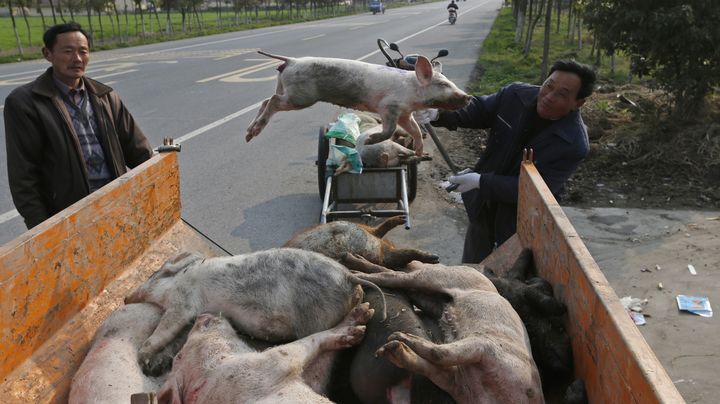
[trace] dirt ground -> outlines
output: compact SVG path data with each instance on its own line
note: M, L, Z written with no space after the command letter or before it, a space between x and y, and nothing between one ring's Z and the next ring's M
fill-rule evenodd
M720 393L720 383L716 376L720 370L720 348L714 343L718 329L716 318L705 318L677 310L676 296L680 294L708 296L712 305L720 302L720 193L720 114L720 104L715 97L697 120L667 120L662 95L639 85L614 86L604 85L582 109L591 139L591 153L568 184L568 192L561 205L619 298L627 296L641 299L647 323L638 327L686 401L694 403L712 403ZM446 194L438 185L451 173L436 150L432 161L421 170L418 200L412 205L416 231L394 230L390 238L432 250L440 249L441 262L459 263L466 221L455 194ZM458 167L472 167L482 150L485 134L481 131L462 130L451 132L440 129L438 135ZM687 265L693 265L698 275L691 275ZM636 105L620 100L622 96ZM426 215L437 215L433 220Z

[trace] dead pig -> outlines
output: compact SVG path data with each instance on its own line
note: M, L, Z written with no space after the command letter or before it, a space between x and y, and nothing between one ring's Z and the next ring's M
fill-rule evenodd
M335 221L315 226L305 230L295 236L284 245L284 247L300 248L305 250L314 251L337 260L342 260L346 253L352 253L363 257L373 263L394 269L400 268L414 260L431 263L439 263L439 257L434 254L420 250L409 248L397 248L390 241L383 239L384 235L397 226L404 223L403 216L395 216L387 219L375 227L344 221Z
M141 344L151 335L161 318L162 310L156 305L141 303L122 306L109 315L97 330L88 353L73 378L68 402L72 404L91 403L104 403L111 404L127 402L132 394L143 392L155 392L163 384L165 377L158 378L145 376L138 363L137 356Z
M398 125L412 135L416 155L422 156L423 148L421 130L411 114L416 110L431 108L453 110L461 108L469 102L470 97L440 73L434 72L428 58L419 55L414 72L346 59L311 57L296 58L274 55L260 51L263 55L284 61L278 68L279 73L275 94L263 101L257 115L247 129L246 142L258 136L275 112L304 109L320 101L358 110L376 112L381 116L383 127L382 134L373 137L374 142L389 139Z
M354 300L355 306L340 324L331 329L315 333L293 342L271 348L261 352L257 351L241 339L226 319L209 314L198 315L187 342L174 361L172 371L158 395L159 403L209 403L216 404L246 402L251 403L278 403L282 402L331 403L328 399L312 390L303 379L304 369L319 355L326 352L348 348L361 340L365 331L364 325L374 313L367 303L360 304L359 300Z
M138 356L145 373L156 374L168 365L168 358L158 354L177 334L199 314L205 312L220 312L227 317L238 331L250 337L272 342L281 342L297 339L333 327L350 311L353 286L358 283L373 286L357 278L346 268L335 261L315 252L289 248L281 248L228 257L205 258L197 254L185 253L167 262L142 285L126 298L126 303L148 302L158 305L165 311L156 329L141 346Z
M421 295L410 294L413 303L425 311L443 314L439 321L444 333L444 344L437 344L410 334L398 332L392 334L388 343L378 350L378 354L388 358L396 365L427 377L439 387L446 391L459 403L492 403L496 402L519 403L543 403L544 399L539 374L531 353L530 343L521 319L506 299L499 295L491 282L478 271L470 267L435 265L412 262L407 267L407 272L384 272L357 275L382 287L399 288L412 292L420 292ZM358 266L364 260L352 256Z
M388 318L384 321L374 318L369 321L364 339L354 349L354 354L349 366L349 378L352 389L360 402L367 404L400 403L406 402L417 403L455 403L447 394L424 376L415 375L405 369L398 367L385 358L375 356L375 352L387 342L387 338L394 332L400 331L438 342L440 331L435 324L430 326L413 307L412 303L398 290L385 290ZM369 290L365 295L365 299L372 306L380 303L380 296L375 290Z

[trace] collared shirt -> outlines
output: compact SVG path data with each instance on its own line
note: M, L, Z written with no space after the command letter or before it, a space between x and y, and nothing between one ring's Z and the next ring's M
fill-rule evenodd
M71 88L55 78L56 84L69 114L79 142L87 170L90 193L94 191L111 181L112 177L106 160L104 151L98 139L97 134L98 129L93 109L83 82L76 88Z

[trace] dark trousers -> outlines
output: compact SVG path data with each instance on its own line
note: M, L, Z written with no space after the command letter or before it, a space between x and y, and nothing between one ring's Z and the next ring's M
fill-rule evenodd
M465 238L462 260L462 263L479 263L491 253L494 249L496 244L495 235L495 208L486 205L479 208L474 217L470 218Z

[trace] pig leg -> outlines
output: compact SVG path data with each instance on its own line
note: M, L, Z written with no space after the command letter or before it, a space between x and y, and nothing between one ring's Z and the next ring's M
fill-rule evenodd
M398 121L398 125L409 133L413 140L413 148L417 157L423 157L423 142L421 129L413 117L411 113L407 114L402 116L401 115Z
M246 141L250 141L260 133L267 124L269 120L276 112L298 110L306 108L314 104L316 100L308 103L294 103L287 94L275 94L269 98L267 103L261 114L256 119L248 129L246 136Z
M196 313L187 309L185 304L172 305L166 310L152 335L143 343L138 352L138 361L144 372L149 375L153 376L157 376L167 369L173 359L167 355L158 355L158 352L162 350L175 339L177 335L181 333L184 328L193 321Z
M416 260L425 263L439 263L439 257L434 254L420 250L408 248L401 249L388 249L384 251L384 257L383 262L386 267L396 269L404 267L412 261Z
M409 372L423 376L429 379L436 385L442 389L449 392L453 391L454 387L453 380L454 371L438 366L415 353L413 350L401 341L390 341L376 351L376 356L381 356L386 358L396 366L408 370Z
M345 253L340 260L341 263L350 269L353 270L365 273L369 273L392 272L392 270L383 266L375 264L369 261L362 256L350 253Z
M331 372L336 356L336 352L323 352L314 360L303 368L303 379L314 391L320 394L326 394L327 387L329 383ZM353 290L351 305L353 308L348 314L336 327L363 325L372 317L373 310L368 310L369 303L362 304L364 294L361 285L356 285Z
M387 219L369 231L371 234L379 238L383 238L386 234L388 232L394 228L400 225L405 223L405 218L401 215L397 215L399 216L394 216Z
M383 111L380 113L382 120L383 131L379 133L374 133L369 135L365 143L367 145L378 143L385 140L390 139L393 135L397 127L397 123L399 115L398 106L386 106L388 105L379 108Z
M458 365L480 362L487 351L489 347L485 340L477 337L468 337L450 343L438 345L427 340L413 335L401 332L395 332L387 339L390 341L397 341L401 342L418 355L442 367L448 367Z
M322 352L344 349L355 345L362 340L366 328L364 324L371 318L375 311L366 303L362 303L355 306L340 324L331 329L313 334L290 343L271 348L263 353L269 356L264 362L271 363L275 366L279 364L286 363L288 358L292 358L293 363L300 366L300 370L315 360ZM312 376L303 373L303 379Z

